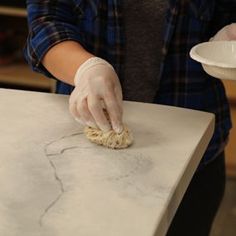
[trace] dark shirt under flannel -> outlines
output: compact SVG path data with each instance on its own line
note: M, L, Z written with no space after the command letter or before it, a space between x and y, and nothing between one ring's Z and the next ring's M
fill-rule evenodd
M236 21L236 0L170 0L166 17L163 53L163 61L161 65L160 82L158 91L154 103L181 107L199 110L214 113L216 117L215 131L207 150L202 160L201 165L205 164L212 160L217 154L223 150L231 127L229 108L224 88L221 81L207 75L203 70L200 64L190 59L189 54L190 48L201 42L206 41L211 37L219 30L226 25ZM46 52L54 45L65 40L71 40L78 41L84 48L97 56L104 58L114 66L122 84L125 47L124 26L122 20L122 1L117 0L29 0L27 1L29 28L29 35L25 51L25 56L28 62L34 70L45 74L50 77L54 77L42 66L41 61ZM73 89L73 87L57 80L57 93L70 94Z

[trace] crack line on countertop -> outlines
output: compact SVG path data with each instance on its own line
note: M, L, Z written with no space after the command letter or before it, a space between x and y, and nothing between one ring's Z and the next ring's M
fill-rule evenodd
M62 149L60 152L52 155L53 154L48 154L47 151L48 146L54 143L62 140L66 138L72 137L74 136L83 134L83 132L79 132L64 136L58 139L52 141L45 145L44 150L45 156L46 156L49 163L52 168L54 173L54 177L58 184L60 189L60 194L49 204L40 217L39 222L39 223L42 228L43 223L43 219L45 216L53 206L57 203L64 193L65 191L64 186L62 180L58 175L57 173L57 169L55 165L51 159L50 160L50 156L59 155L60 155L71 149L75 149L80 147L78 146L74 146L67 148Z

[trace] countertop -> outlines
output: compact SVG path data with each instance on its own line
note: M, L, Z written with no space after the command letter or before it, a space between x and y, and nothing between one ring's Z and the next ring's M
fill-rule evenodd
M83 134L83 129L70 115L68 109L68 96L34 92L0 89L0 187L0 235L9 236L143 236L161 236L165 234L176 210L206 148L214 130L214 115L208 113L173 107L132 102L124 102L124 121L133 131L135 142L130 148L123 150L112 150L90 143Z

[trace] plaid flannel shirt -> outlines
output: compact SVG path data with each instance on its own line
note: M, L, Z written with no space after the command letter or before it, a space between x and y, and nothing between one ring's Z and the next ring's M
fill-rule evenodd
M216 118L215 132L201 162L202 166L210 161L224 149L231 126L229 108L223 85L220 80L214 78L207 75L202 69L200 64L190 59L189 54L191 47L200 42L207 41L211 37L219 30L226 25L236 21L236 0L169 0L169 5L166 17L165 31L163 49L163 60L161 64L161 68L159 89L155 99L155 103L188 108L210 112L215 114ZM118 74L122 85L125 48L125 41L122 18L122 0L28 0L27 2L29 29L29 34L27 43L24 51L26 59L34 70L43 73L49 77L54 77L42 66L41 61L46 52L54 45L65 40L71 40L78 41L84 48L97 56L104 58L112 64ZM73 87L57 80L57 89L58 93L70 94L73 89Z

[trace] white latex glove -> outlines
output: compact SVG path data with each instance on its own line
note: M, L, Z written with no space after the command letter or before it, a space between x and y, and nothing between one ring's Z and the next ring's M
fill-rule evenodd
M233 23L224 27L219 31L217 33L214 37L212 37L210 41L227 41L236 40L236 23Z
M77 71L75 75L74 80L75 88L71 94L69 101L69 108L72 115L75 119L84 125L92 127L97 127L106 132L112 128L115 132L119 133L123 131L122 122L122 91L120 83L117 75L113 67L106 61L100 58L96 57L92 57L82 64ZM111 124L109 123L104 113L104 107L107 111L111 122Z

